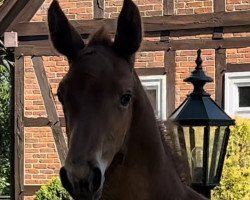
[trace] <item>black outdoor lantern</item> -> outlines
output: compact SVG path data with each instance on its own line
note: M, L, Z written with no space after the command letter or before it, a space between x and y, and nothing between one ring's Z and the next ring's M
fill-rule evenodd
M187 165L189 168L191 180L191 186L197 191L210 199L210 190L219 184L222 172L225 155L230 133L229 125L234 125L234 120L232 119L211 99L210 94L206 93L203 88L207 82L211 82L214 80L205 74L202 68L201 49L197 51L196 67L189 78L184 79L185 82L189 82L193 84L194 88L193 92L189 94L183 103L173 112L169 118L170 122L172 122L176 125L174 130L178 135L181 148L184 149Z

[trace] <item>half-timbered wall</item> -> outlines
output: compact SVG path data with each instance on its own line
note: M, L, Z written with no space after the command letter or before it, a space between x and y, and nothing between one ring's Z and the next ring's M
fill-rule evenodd
M250 63L250 28L241 27L243 31L230 27L228 17L223 18L222 22L218 20L222 27L213 28L213 23L217 23L216 19L220 19L219 15L212 21L210 15L201 19L201 23L191 22L198 19L188 16L187 20L179 17L180 24L190 23L190 26L183 26L170 21L169 26L157 24L157 16L201 14L219 13L225 11L230 12L242 10L250 10L250 0L244 0L135 0L146 23L145 30L149 30L145 38L141 51L137 53L137 57L135 65L139 75L167 75L167 107L170 112L181 103L192 89L191 85L182 82L195 67L196 49L202 48L203 65L208 75L214 78L216 82L207 84L206 89L220 105L223 99L223 75L226 69L235 70L240 63L242 69L246 70L246 63ZM23 167L16 169L24 176L23 184L25 199L33 199L34 192L42 184L46 183L50 178L58 175L58 172L66 152L61 148L66 146L65 129L59 125L65 126L62 109L56 95L57 85L68 70L67 60L49 48L48 37L41 41L20 41L20 46L17 50L17 63L21 65L24 61L24 154ZM70 20L87 20L103 18L116 18L121 10L122 0L101 0L97 1L89 0L59 0L60 4ZM44 24L39 25L41 33L31 28L32 24L23 23L17 26L20 36L27 36L28 31L33 30L35 35L43 37L46 33ZM46 0L30 21L34 22L45 22L47 10L51 0ZM96 26L90 22L86 34L93 32ZM108 28L113 29L113 21L106 21ZM34 49L24 46L32 43L37 45ZM150 18L154 18L155 22L150 22ZM166 26L166 30L162 31L162 26ZM227 28L223 28L223 24L227 24ZM207 25L203 22L208 20ZM82 33L86 30L81 29Z

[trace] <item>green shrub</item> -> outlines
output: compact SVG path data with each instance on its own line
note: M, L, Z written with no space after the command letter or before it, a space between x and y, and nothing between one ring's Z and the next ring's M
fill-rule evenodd
M11 156L11 132L10 109L10 94L11 90L10 79L10 72L14 65L13 60L14 59L13 54L9 49L5 48L1 40L0 41L0 144L1 142L0 149L0 195L10 195L11 170L10 162Z
M219 186L214 189L213 194L213 200L250 200L250 120L247 120L238 118L236 121L236 126L232 128L226 157L221 181Z
M63 187L59 178L53 178L52 180L47 183L47 184L42 186L38 192L36 194L35 200L72 200L72 199L68 193Z

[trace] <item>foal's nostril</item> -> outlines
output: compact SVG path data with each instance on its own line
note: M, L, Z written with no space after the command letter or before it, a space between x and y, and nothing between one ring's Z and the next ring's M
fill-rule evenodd
M63 167L60 169L60 176L61 182L63 186L69 193L69 194L73 195L73 189L71 184L68 178L66 169Z
M90 173L87 173L85 177L80 177L76 176L73 174L68 172L64 166L60 170L60 176L63 187L65 188L74 199L82 199L84 196L84 199L88 199L98 191L101 186L102 182L102 174L100 169L96 167L90 166L88 167L90 167L88 171Z
M93 192L95 192L100 188L102 179L102 174L100 169L98 168L94 168L93 171L92 183L90 185L90 190Z

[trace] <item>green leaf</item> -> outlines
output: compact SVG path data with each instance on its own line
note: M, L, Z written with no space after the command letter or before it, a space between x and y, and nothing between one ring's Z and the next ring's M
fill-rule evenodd
M68 193L63 187L59 178L57 177L50 180L45 186L44 184L36 194L35 200L69 200L73 200Z
M222 177L220 184L220 186L216 187L213 191L212 200L249 200L250 198L250 138L250 120L239 118L237 118L235 127L232 128L228 146L227 151Z

